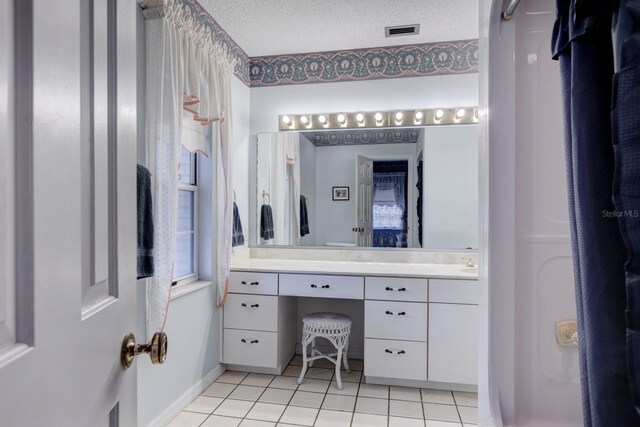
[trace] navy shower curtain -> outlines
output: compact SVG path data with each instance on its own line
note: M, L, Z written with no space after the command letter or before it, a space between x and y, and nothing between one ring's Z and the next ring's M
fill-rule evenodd
M640 426L640 240L640 69L640 0L605 1L601 0L557 0L557 19L553 36L553 56L560 61L564 109L566 161L575 278L584 420L585 426Z

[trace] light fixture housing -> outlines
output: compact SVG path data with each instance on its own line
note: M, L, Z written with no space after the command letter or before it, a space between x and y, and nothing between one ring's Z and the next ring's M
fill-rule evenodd
M283 131L308 130L318 129L322 130L373 127L377 128L390 127L398 127L454 125L478 124L478 108L474 106L458 106L445 108L405 110L377 111L367 112L363 111L308 114L288 114L279 116L279 129Z

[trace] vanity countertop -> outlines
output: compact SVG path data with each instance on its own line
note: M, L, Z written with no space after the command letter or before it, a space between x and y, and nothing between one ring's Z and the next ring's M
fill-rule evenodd
M396 277L418 277L477 280L478 275L478 268L469 268L459 264L426 264L404 263L360 262L295 260L283 259L260 259L252 258L252 259L236 263L231 266L231 271L249 271L293 273L325 274L391 276Z

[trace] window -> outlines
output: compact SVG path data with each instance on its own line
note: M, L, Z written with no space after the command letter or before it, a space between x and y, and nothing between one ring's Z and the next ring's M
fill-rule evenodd
M404 210L399 207L394 203L393 204L381 203L379 204L374 200L373 211L373 229L393 229L402 230L404 225Z
M197 170L197 154L191 153L183 147L181 151L181 155L178 178L178 206L174 266L174 285L198 280L197 252L198 246L198 193Z

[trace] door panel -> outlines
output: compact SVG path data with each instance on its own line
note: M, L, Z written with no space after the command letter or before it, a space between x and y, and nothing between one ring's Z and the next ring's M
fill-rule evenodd
M14 59L6 53L12 52L14 40L13 22L10 18L13 14L13 6L11 2L1 2L0 7L0 175L0 354L16 342L15 335L16 330L15 319L15 239L15 209L12 209L15 198L15 180L16 176L15 165L15 144L7 143L14 140L14 110L11 90L14 86L13 72L15 65Z
M373 238L372 198L373 176L373 159L358 155L357 159L356 198L356 219L357 237L356 242L358 247L371 247Z
M15 0L1 4L0 107L0 133L3 137L0 150L15 162L15 170L2 168L2 207L0 211L0 236L15 236L2 242L0 255L15 253L15 259L2 274L9 279L0 288L0 328L7 317L14 321L15 344L0 348L0 425L38 426L43 425L85 426L98 424L127 426L136 424L135 367L126 371L120 366L120 349L124 333L135 329L136 168L135 2L120 0L96 0L92 2ZM90 289L103 283L101 290L89 298ZM16 118L4 114L7 106L14 108ZM90 46L79 42L92 33ZM86 21L91 15L96 17L92 25ZM15 82L9 72L16 67ZM20 291L10 296L9 289ZM6 307L16 307L13 314ZM94 32L85 32L93 25Z

